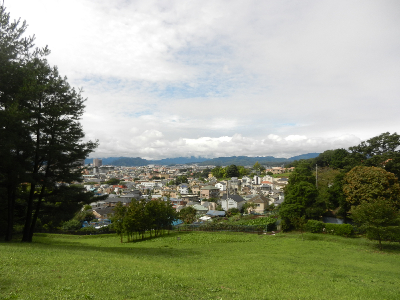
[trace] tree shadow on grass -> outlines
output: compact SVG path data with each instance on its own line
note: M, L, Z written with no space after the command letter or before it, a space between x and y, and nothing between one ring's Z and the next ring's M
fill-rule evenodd
M198 250L183 248L177 238L184 236L191 232L181 232L177 233L173 233L159 237L147 237L144 239L139 239L132 242L122 242L120 247L107 246L103 244L93 245L84 242L90 238L97 239L115 237L115 243L119 243L119 237L114 234L108 234L89 236L70 236L60 235L60 237L56 239L52 239L56 235L40 234L35 235L32 243L27 244L18 242L4 243L5 245L18 248L35 247L54 250L89 251L93 251L140 257L158 257L181 258L187 256L193 257L193 255L201 254L202 252ZM160 239L164 237L171 237L164 243L156 244L144 244L143 242ZM82 242L78 241L82 238Z

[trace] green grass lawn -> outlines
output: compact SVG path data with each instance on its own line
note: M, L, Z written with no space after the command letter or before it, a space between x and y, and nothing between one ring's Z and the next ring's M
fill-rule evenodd
M304 234L304 241L299 234L279 234L275 236L235 233L205 233L199 232L180 233L133 243L121 243L116 235L79 236L46 234L36 234L32 244L10 243L0 243L0 299L400 299L400 246L385 244L385 251L378 251L376 243L360 238L354 239L315 234Z

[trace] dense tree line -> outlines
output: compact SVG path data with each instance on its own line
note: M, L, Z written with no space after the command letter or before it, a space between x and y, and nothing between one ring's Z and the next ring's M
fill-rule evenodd
M280 209L283 229L288 230L298 227L298 222L301 218L318 220L323 216L334 216L352 220L368 231L373 232L375 237L381 242L386 227L398 227L400 220L400 187L398 178L400 174L400 136L396 133L391 134L387 132L347 149L338 149L325 151L315 158L296 162L292 165L296 168L289 178L289 183L285 189L285 200Z
M115 230L121 238L121 242L123 242L123 237L126 236L128 242L140 237L143 239L146 232L150 232L150 236L158 236L163 234L167 230L172 229L172 223L177 217L176 212L170 201L154 200L147 202L143 199L140 201L133 200L128 206L123 206L121 202L118 202L114 209L113 224Z
M90 194L84 194L81 189L58 184L60 183L70 183L80 178L79 161L83 159L97 146L96 142L82 142L84 135L80 122L84 109L85 100L80 92L70 87L66 79L59 74L57 68L49 65L45 57L50 53L47 48L34 48L34 37L23 37L27 26L25 22L12 21L4 6L0 6L0 157L0 178L1 234L7 241L12 240L15 224L23 225L23 234L22 241L29 242L38 223L50 219L55 210L65 212L69 210L65 206L68 201L75 207L77 202L90 202Z

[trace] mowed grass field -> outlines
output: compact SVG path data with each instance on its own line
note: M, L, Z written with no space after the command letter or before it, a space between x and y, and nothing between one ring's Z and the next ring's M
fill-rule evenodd
M376 243L360 238L345 238L326 235L304 234L304 241L299 234L278 234L274 236L234 233L181 232L133 243L121 243L116 235L79 236L47 234L36 234L32 244L10 243L0 243L0 299L400 299L400 247L396 244L385 244L385 251L378 251Z

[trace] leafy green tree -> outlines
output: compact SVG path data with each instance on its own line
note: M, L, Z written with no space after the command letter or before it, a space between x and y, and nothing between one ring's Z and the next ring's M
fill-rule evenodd
M379 247L382 249L381 241L387 227L398 225L400 220L399 207L400 209L400 185L396 176L392 173L388 172L382 168L374 167L356 166L345 175L343 189L347 201L351 207L350 213L353 220L371 233L371 236L376 236L379 241Z
M74 218L75 219L82 222L86 221L88 222L94 219L95 219L95 215L94 215L92 210L84 210L86 211L81 211L76 214Z
M329 208L336 209L337 211L337 215L343 217L345 220L348 216L348 213L351 207L350 203L346 200L346 197L343 191L344 177L346 173L344 171L340 171L335 177L333 180L333 183L329 186L327 191L328 193L329 201L328 199L329 204Z
M240 177L241 177L245 176L249 174L249 170L247 169L243 166L238 166L239 176Z
M120 183L120 179L115 178L111 178L105 182L106 184L111 185L118 185Z
M318 201L322 203L325 203L325 208L328 209L332 210L338 208L338 203L337 205L336 201L332 204L330 200L331 200L329 190L335 182L335 178L340 174L340 170L335 169L328 167L321 167L323 168L318 168L318 178L317 182L318 194Z
M257 161L253 166L253 168L252 168L255 172L259 174L260 173L263 171L265 171L265 167L264 167Z
M393 203L396 207L400 208L400 185L396 176L392 173L388 172L382 168L374 167L357 166L355 167L345 175L343 189L346 199L352 206L356 206L360 204L364 201L368 202L372 202L378 199L385 199L385 200Z
M121 241L121 244L123 241L123 235L125 230L124 221L127 210L127 207L123 206L124 205L120 202L119 202L115 205L114 210L114 214L112 219L113 227L116 232L120 237Z
M64 222L72 219L76 219L80 221L89 221L95 218L92 211L93 210L81 211L83 205L96 201L103 200L107 196L95 197L93 193L84 191L84 189L71 186L61 186L52 190L50 194L46 197L46 201L42 202L38 220L43 227L47 224L51 224L52 227L59 227Z
M181 220L186 224L190 224L194 222L196 218L196 211L192 206L188 206L181 209L178 215Z
M204 169L201 173L201 177L205 178L209 178L208 177L211 172L212 171L208 168Z
M229 209L228 209L226 213L228 217L232 216L240 214L240 213L239 209L235 208L231 208Z
M226 176L226 174L225 169L219 166L216 167L211 170L212 175L216 178L225 178Z
M398 226L400 222L400 215L399 210L392 201L382 198L378 198L371 201L364 200L357 206L353 206L351 210L351 214L353 219L356 223L361 225L362 228L366 229L368 233L371 233L366 237L376 237L379 242L379 247L382 251L382 239L385 234L387 227Z
M175 185L178 185L184 183L188 183L188 178L186 176L182 175L181 176L177 176L177 178L175 180Z
M239 170L237 166L233 164L228 166L227 166L225 170L226 170L226 173L227 177L231 178L232 177L239 177L240 173L239 175Z
M313 164L317 164L320 167L327 167L335 169L341 169L345 167L346 165L346 159L349 155L348 151L342 148L338 149L332 150L328 150L322 153L317 157L313 160Z
M282 220L282 228L286 231L296 228L297 220L304 216L308 219L318 219L324 211L324 204L317 201L318 191L315 185L315 177L312 173L310 167L307 163L300 163L289 177L289 182L285 189L285 201L280 205L279 214Z
M64 230L77 230L81 228L82 226L81 222L75 219L74 219L67 221L63 223L62 228Z
M240 212L243 213L248 213L248 209L250 208L254 208L252 209L256 208L256 204L251 202L246 202L242 207Z
M359 165L380 167L384 168L388 171L394 173L398 178L400 175L400 136L396 133L391 134L387 132L372 138L357 145L349 148L350 155L346 159L346 163L349 168Z

